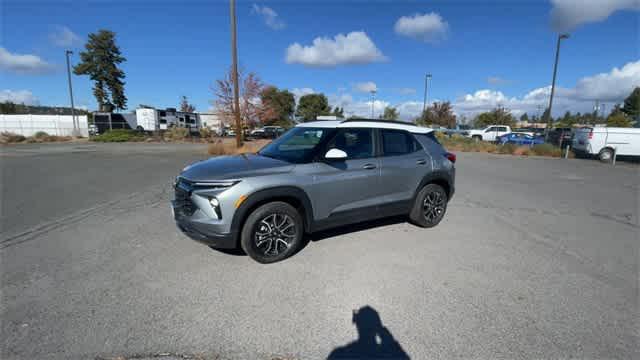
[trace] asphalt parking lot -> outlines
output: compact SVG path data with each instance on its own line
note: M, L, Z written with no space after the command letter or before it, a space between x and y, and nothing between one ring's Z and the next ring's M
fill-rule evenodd
M71 145L1 147L2 193L0 259L1 359L40 359L145 358L163 355L231 359L319 359L350 351L365 353L381 349L391 355L416 359L449 358L640 358L639 342L640 168L635 164L604 165L596 161L512 157L465 153L458 154L457 192L442 223L433 229L420 229L397 218L344 228L314 236L306 247L293 257L278 264L260 265L241 255L218 252L186 238L177 231L169 214L170 181L185 164L205 157L203 145Z

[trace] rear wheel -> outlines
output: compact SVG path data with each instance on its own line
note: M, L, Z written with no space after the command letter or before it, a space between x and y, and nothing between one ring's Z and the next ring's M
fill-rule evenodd
M481 141L482 139L482 137L478 135L474 135L473 137L472 135L472 139L477 142Z
M243 227L241 237L241 248L254 260L261 263L271 263L283 260L291 255L299 248L302 243L303 229L303 223L302 218L296 209L287 203L283 202L272 202L259 207L250 214Z
M612 149L608 148L606 148L601 150L598 156L600 161L606 163L611 163L613 160L614 153Z
M447 194L443 187L437 184L428 184L417 194L410 216L411 221L415 224L422 227L428 228L436 226L442 219L446 211L448 198Z

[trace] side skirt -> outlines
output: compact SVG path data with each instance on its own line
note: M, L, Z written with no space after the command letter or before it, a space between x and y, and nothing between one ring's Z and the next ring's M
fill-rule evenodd
M314 232L331 228L382 218L400 215L407 215L410 211L413 203L413 199L408 200L398 201L382 205L361 208L333 213L329 217L320 220L314 221L311 227L311 232Z

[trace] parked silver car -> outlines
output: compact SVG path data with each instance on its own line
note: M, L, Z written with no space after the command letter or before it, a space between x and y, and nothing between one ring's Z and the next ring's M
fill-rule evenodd
M412 222L419 226L430 227L437 225L444 216L448 202L454 193L455 155L445 151L436 139L431 129L414 126L408 123L370 120L347 120L343 121L319 121L300 124L287 132L255 154L216 157L187 166L175 181L175 197L172 207L177 227L192 238L218 248L235 248L239 246L253 259L264 264L282 260L294 253L303 243L303 234L333 227L394 215L407 214Z

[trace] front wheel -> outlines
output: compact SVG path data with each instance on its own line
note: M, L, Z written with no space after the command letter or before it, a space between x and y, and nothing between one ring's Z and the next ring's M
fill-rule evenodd
M437 184L428 184L417 194L413 207L410 214L410 218L413 223L424 228L428 228L436 226L443 219L447 207L448 197L446 192L443 187Z
M271 263L283 260L292 255L301 246L304 229L302 218L297 210L286 202L271 202L259 207L250 214L243 227L241 237L241 247L252 259L260 263Z
M473 137L472 135L472 139L476 142L478 142L482 140L482 137L478 135L474 135Z

